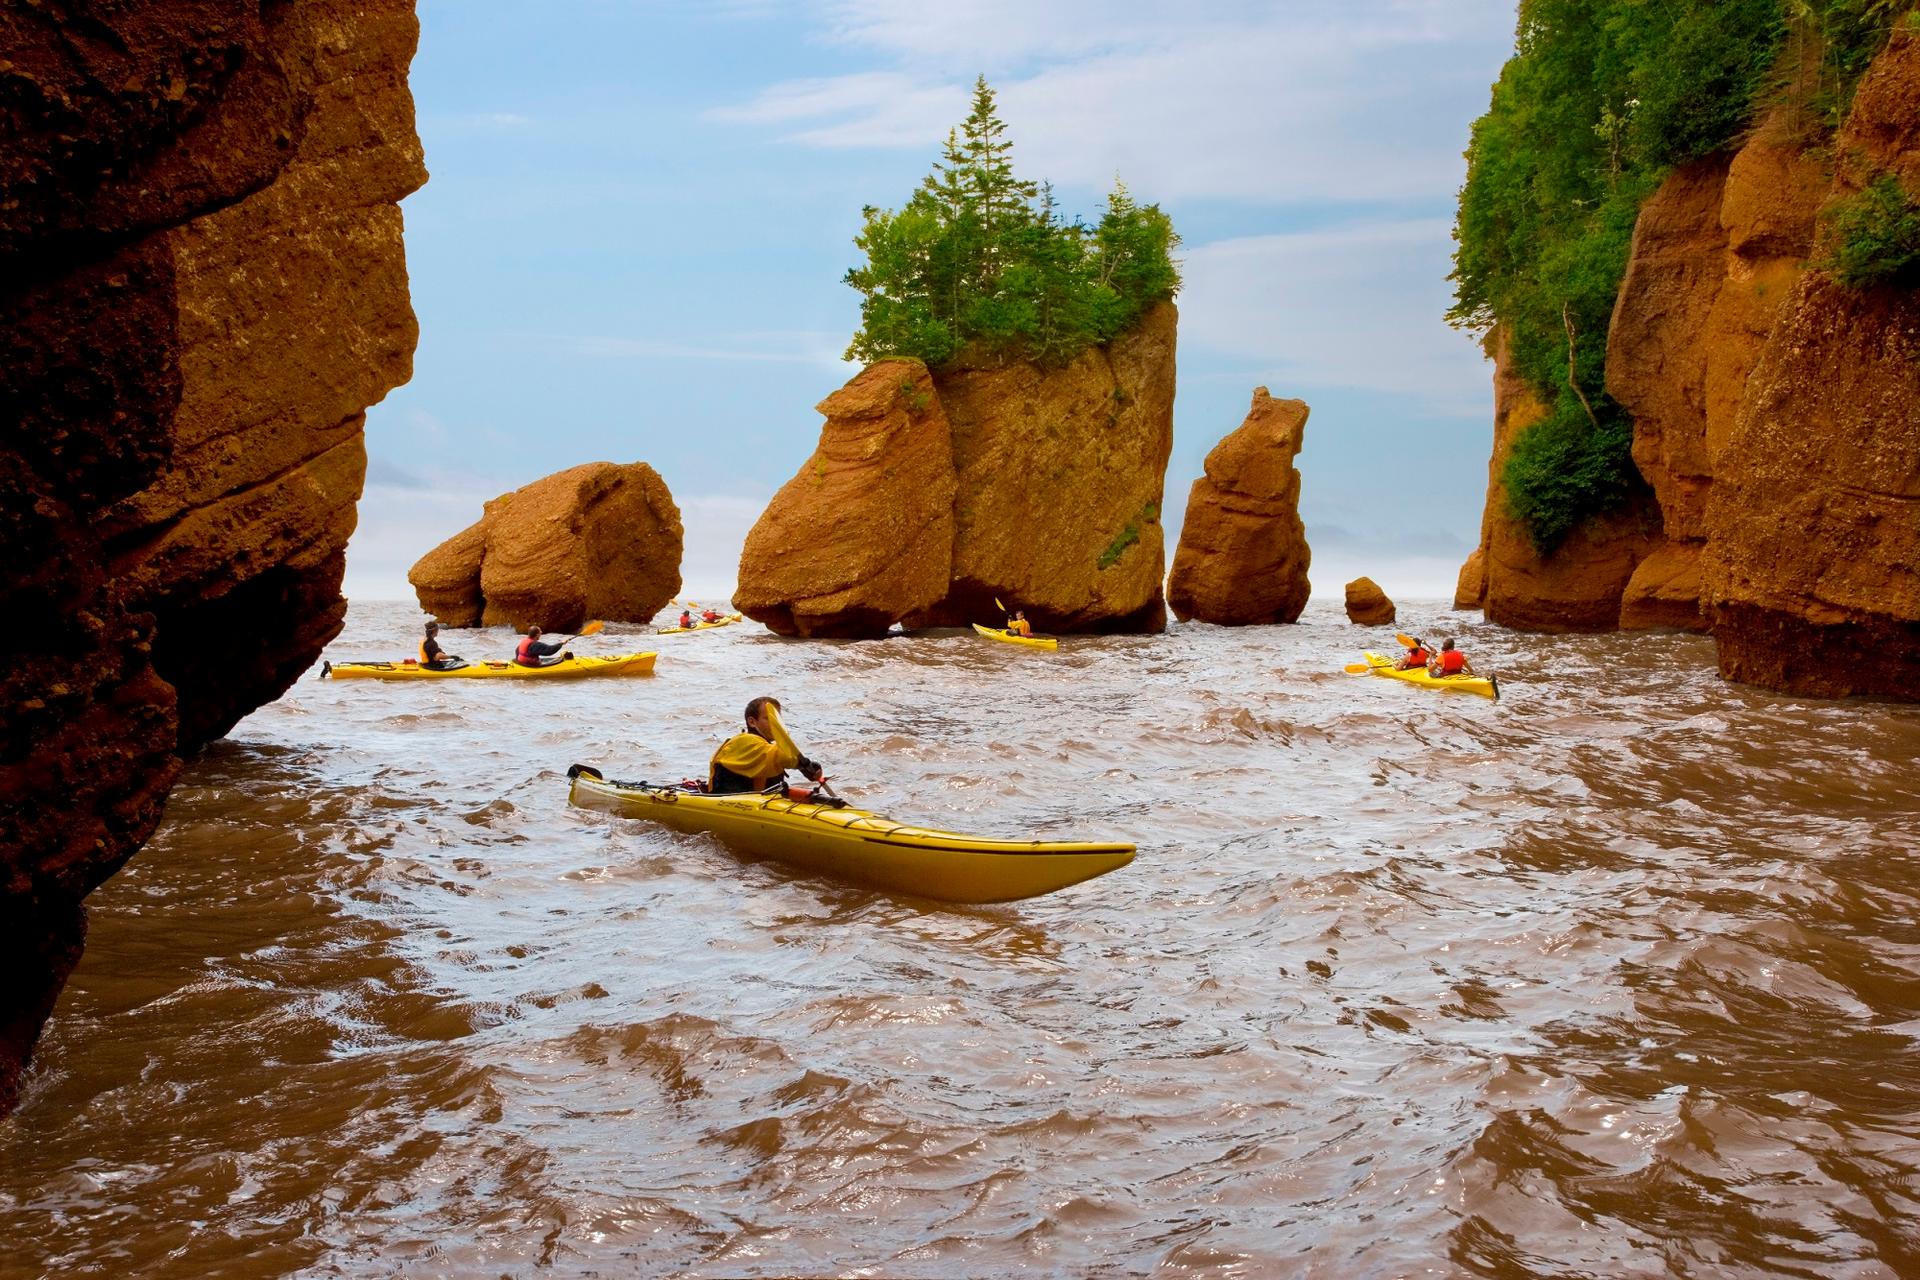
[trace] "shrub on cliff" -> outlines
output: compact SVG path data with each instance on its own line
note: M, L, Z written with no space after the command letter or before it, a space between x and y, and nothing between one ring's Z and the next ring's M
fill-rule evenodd
M1483 332L1497 322L1507 335L1515 368L1550 407L1548 418L1518 438L1501 478L1511 507L1544 555L1579 523L1616 505L1640 483L1630 455L1631 421L1604 393L1608 329L1640 205L1671 167L1734 145L1760 103L1776 96L1815 130L1836 125L1852 86L1909 0L1520 0L1515 52L1494 87L1489 110L1473 126L1455 228L1453 325Z
M1835 205L1829 213L1832 229L1832 243L1825 265L1842 284L1859 289L1883 283L1912 287L1920 284L1920 204L1907 194L1896 175L1883 174L1867 187Z
M1091 226L1058 214L1050 187L1016 178L992 91L982 76L976 83L971 114L948 138L941 160L899 211L865 207L862 230L855 241L867 260L844 277L862 296L862 321L846 356L868 362L890 356L914 356L937 368L971 342L1049 363L1062 363L1088 346L1109 340L1131 327L1147 305L1173 296L1180 283L1172 252L1180 240L1159 206L1138 204L1118 182L1099 221Z

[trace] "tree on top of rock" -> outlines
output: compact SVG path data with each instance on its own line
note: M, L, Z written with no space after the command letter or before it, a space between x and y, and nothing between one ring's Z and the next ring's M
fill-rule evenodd
M1181 283L1172 253L1180 240L1158 205L1139 205L1117 181L1100 222L1093 226L1060 216L1049 185L1020 179L1012 167L1012 145L984 76L976 82L970 114L948 137L940 159L903 208L896 211L867 206L856 242L867 262L848 271L844 280L862 294L862 324L849 345L847 357L870 361L890 356L915 356L937 368L970 343L1048 363L1062 363L1090 345L1106 342L1129 328L1149 304L1172 297Z

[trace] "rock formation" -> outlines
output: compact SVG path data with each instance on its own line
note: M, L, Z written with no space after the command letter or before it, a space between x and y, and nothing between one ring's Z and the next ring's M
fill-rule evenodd
M1150 308L1131 331L1054 369L966 352L932 374L930 404L888 405L888 387L918 380L889 361L865 371L820 407L831 419L808 469L840 498L839 510L807 497L807 469L783 488L743 551L736 607L776 629L813 635L874 636L897 620L910 627L957 626L998 617L995 597L1024 610L1037 629L1054 632L1156 631L1164 627L1164 548L1158 516L1172 432L1176 309L1166 302ZM936 476L940 452L926 437L937 415L946 422L953 479L948 560L938 598L894 614L908 596L922 597L939 561L936 506L902 488L908 476ZM793 560L786 549L811 543L835 549L817 568ZM911 544L858 546L855 539L913 536ZM879 449L864 462L848 450ZM822 522L852 519L844 532ZM904 508L895 519L884 514L888 504Z
M1480 545L1462 568L1455 607L1482 607L1490 621L1519 629L1547 632L1611 630L1618 624L1621 599L1632 573L1658 539L1658 517L1650 499L1641 499L1623 510L1579 526L1551 556L1541 557L1524 526L1510 514L1501 475L1510 448L1521 432L1546 416L1546 407L1513 368L1504 340L1496 331L1487 344L1495 363L1495 427Z
M1361 625L1376 626L1392 624L1396 619L1396 610L1392 601L1370 577L1364 576L1345 584L1345 609L1350 622Z
M1582 531L1552 559L1587 562L1599 581L1624 577L1616 625L1706 628L1718 642L1721 671L1730 678L1821 696L1864 692L1920 699L1920 489L1912 459L1920 454L1920 306L1911 287L1845 288L1822 270L1821 209L1889 173L1920 198L1920 34L1899 26L1858 86L1848 120L1830 146L1812 151L1780 115L1761 122L1736 153L1699 160L1674 172L1641 211L1608 342L1607 389L1635 418L1633 457L1657 500L1657 511L1621 514ZM1547 591L1500 553L1498 471L1525 388L1511 386L1502 361L1496 371L1496 450L1479 566L1463 566L1457 604L1483 601L1490 619L1524 627L1557 610ZM1596 596L1581 613L1603 626L1605 600Z
M876 362L817 407L827 418L818 447L797 475L778 492L745 541L734 606L782 635L858 638L884 634L897 620L937 604L947 593L953 556L955 476L951 430L931 375L921 361L902 359Z
M519 630L535 624L548 631L575 632L590 619L643 623L652 619L679 591L683 533L679 511L662 479L648 464L594 462L556 473L485 503L482 519L422 557L408 573L423 608L448 626L507 625Z
M1723 449L1715 455L1701 568L1703 595L1723 674L1730 678L1823 697L1870 693L1920 700L1920 382L1920 290L1889 284L1852 290L1815 271L1801 276L1787 294L1748 378ZM1902 28L1867 72L1836 145L1835 197L1850 195L1883 173L1897 176L1911 198L1920 198L1920 34Z
M0 1106L81 945L84 896L122 865L152 832L182 757L281 693L339 630L345 609L338 590L364 469L363 411L410 375L414 341L397 202L425 179L405 77L418 29L408 0L180 1L121 7L11 6L0 12L8 127L0 159L0 402L8 421L0 469L0 589L12 638L0 667L0 973Z
M1308 599L1310 551L1298 510L1300 477L1293 461L1300 451L1309 408L1302 400L1273 400L1265 387L1256 388L1244 424L1222 439L1206 456L1203 476L1193 483L1168 585L1167 602L1177 617L1228 625L1291 623L1298 619Z

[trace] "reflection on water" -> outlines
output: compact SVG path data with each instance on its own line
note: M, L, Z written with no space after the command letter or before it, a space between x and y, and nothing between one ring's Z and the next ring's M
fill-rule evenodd
M91 940L0 1141L0 1274L739 1274L1650 1275L1920 1275L1920 868L1920 708L1804 701L1722 685L1704 640L1668 636L1532 639L1412 610L1403 625L1456 633L1506 690L1499 705L1339 672L1383 640L1317 605L1303 626L1072 641L1050 656L950 633L867 644L787 644L747 626L663 640L656 679L554 686L302 684L192 766L153 845L94 897ZM635 777L697 775L751 694L779 693L801 742L870 808L960 831L1130 838L1142 855L1123 871L1030 903L956 910L740 861L708 841L566 807L564 768L577 758ZM411 609L356 608L342 656L410 649ZM613 628L605 653L652 643L638 628ZM510 644L497 632L457 637L469 656Z

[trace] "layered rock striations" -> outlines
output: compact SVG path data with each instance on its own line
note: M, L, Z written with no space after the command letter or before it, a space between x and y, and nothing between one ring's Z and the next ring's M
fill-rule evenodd
M1733 679L1820 696L1871 694L1920 700L1920 290L1894 283L1849 289L1819 270L1800 275L1781 302L1714 465L1701 566L1702 594L1723 674ZM1901 29L1863 77L1847 121L1834 143L1833 198L1845 199L1882 175L1894 175L1911 199L1920 199L1920 34Z
M900 359L875 362L817 407L827 419L816 450L796 476L778 492L745 541L734 606L782 635L858 638L884 633L898 620L937 605L947 594L953 558L956 481L951 430L931 374L919 360Z
M1193 483L1167 589L1167 600L1176 617L1229 625L1291 623L1298 619L1308 599L1310 552L1298 510L1301 478L1293 462L1301 449L1309 408L1302 400L1272 398L1265 387L1256 388L1246 421L1209 451L1202 476Z
M422 607L447 626L505 625L520 629L536 625L548 631L575 632L590 619L643 623L651 620L679 591L684 535L679 511L661 477L648 464L595 462L561 471L485 503L482 519L424 555L408 573Z
M182 0L74 14L61 6L13 6L0 13L9 138L0 155L0 401L8 430L0 459L0 601L9 615L0 704L0 966L14 979L0 996L0 1105L80 946L83 897L127 860L152 831L181 758L275 696L314 661L345 615L338 587L364 470L363 411L409 375L416 328L408 301L398 201L426 178L405 79L418 27L406 0L291 0L276 4Z
M891 626L958 626L1000 617L995 598L1023 609L1038 629L1055 632L1156 631L1164 627L1164 549L1158 514L1171 442L1177 312L1171 303L1151 306L1131 331L1056 368L965 352L922 382L910 362L886 361L864 371L820 408L830 417L818 451L763 515L742 553L736 607L783 633L856 637L880 636ZM944 421L953 487L948 512L940 512L942 461L937 436ZM828 550L815 565L792 556L792 549L812 545ZM951 531L943 567L939 543L942 529Z

